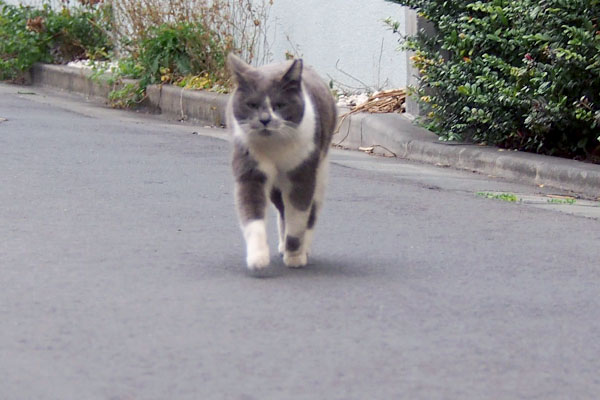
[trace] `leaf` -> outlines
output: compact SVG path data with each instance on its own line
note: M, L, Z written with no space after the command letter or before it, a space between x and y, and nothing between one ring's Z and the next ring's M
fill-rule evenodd
M486 37L487 39L499 42L503 40L497 35L495 34L487 34Z
M542 9L540 6L538 6L534 8L530 11L530 18L535 20L538 16L540 13Z

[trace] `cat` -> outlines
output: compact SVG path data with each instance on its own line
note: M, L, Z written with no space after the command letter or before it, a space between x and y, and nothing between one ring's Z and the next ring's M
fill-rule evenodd
M226 62L236 83L236 88L230 97L227 108L227 124L233 131L233 145L232 167L235 183L235 199L239 220L246 245L246 265L251 270L263 269L271 263L266 231L266 212L269 199L278 211L279 253L283 255L284 264L290 267L301 267L307 264L317 216L322 207L328 169L328 152L337 120L337 108L333 97L328 87L312 68L304 65L301 59L257 67L253 67L231 53Z

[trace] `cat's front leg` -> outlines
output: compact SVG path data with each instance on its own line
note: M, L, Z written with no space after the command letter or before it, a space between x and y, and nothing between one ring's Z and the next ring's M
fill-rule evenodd
M252 270L266 268L270 262L270 255L267 240L265 221L263 220L253 220L245 225L243 228L243 232L246 243L246 259L247 267Z
M246 261L248 269L261 269L269 266L270 256L266 231L266 215L268 179L266 173L259 169L258 165L245 149L240 146L234 149L233 168L235 180L235 197L238 214L243 234L246 244Z
M246 259L247 267L252 270L265 268L270 264L270 254L267 239L265 215L266 213L266 199L262 185L253 185L246 182L238 184L236 192L238 211L243 234L246 245Z

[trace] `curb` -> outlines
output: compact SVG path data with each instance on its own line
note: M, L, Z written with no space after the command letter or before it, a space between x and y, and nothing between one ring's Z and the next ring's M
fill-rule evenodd
M178 120L192 120L215 126L225 126L225 110L228 96L222 94L209 92L188 90L171 85L150 85L147 89L147 97L142 106L154 113L159 113ZM92 80L94 74L91 70L61 65L55 65L36 63L31 70L31 80L34 85L53 88L81 94L90 99L106 101L111 91L119 89L125 84L138 82L133 79L124 79L122 85L114 85L110 84L111 74L104 74Z
M181 120L193 120L216 126L225 126L225 112L228 99L227 95L212 92L198 91L186 89L170 85L151 85L146 90L149 102L151 107L161 113Z
M42 86L56 88L67 91L82 94L89 98L107 100L111 91L122 87L122 85L110 85L111 75L107 74L101 75L96 79L92 79L93 71L67 66L36 63L31 70L31 78L32 84ZM124 84L137 82L135 80L129 79L123 79Z
M359 113L343 118L338 133L334 135L333 144L354 150L367 147L377 154L393 155L401 158L443 166L453 167L531 184L548 186L600 200L600 165L582 163L577 161L516 151L503 150L493 147L439 141L437 135L413 124L406 116L399 114L373 114ZM214 126L224 126L227 95L209 92L187 90L169 85L152 85L147 88L147 99L144 105L151 110L179 120L191 120ZM94 80L90 79L92 72L73 67L37 64L32 68L32 83L36 85L56 88L82 94L89 98L106 100L113 87L108 82L110 75Z
M600 165L588 164L572 160L523 152L499 149L495 147L438 141L438 136L427 130L414 125L408 118L400 114L354 114L344 120L338 132L334 137L334 143L351 149L372 148L375 153L387 155L391 153L398 157L416 161L474 171L488 175L520 181L531 184L549 186L579 194L596 199L600 197Z

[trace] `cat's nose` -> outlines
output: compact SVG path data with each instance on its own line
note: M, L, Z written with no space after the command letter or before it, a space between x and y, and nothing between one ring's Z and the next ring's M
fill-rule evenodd
M267 126L271 120L271 117L269 113L264 112L260 114L259 119L261 123L265 126Z

